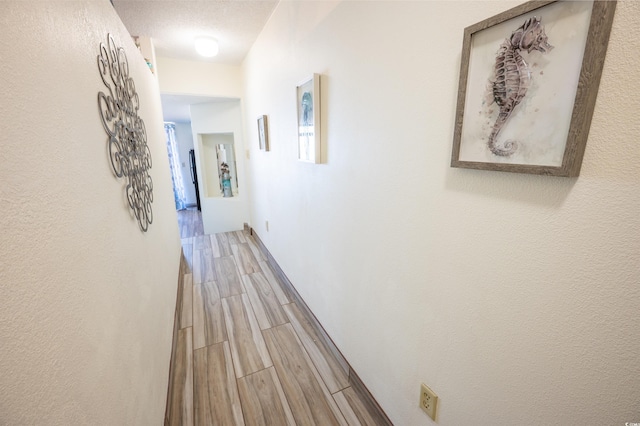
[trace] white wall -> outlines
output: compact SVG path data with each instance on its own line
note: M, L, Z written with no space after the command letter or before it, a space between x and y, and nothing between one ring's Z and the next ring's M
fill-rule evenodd
M176 136L176 142L180 159L180 168L185 190L186 201L189 206L191 204L195 205L197 201L196 199L195 186L192 182L191 172L190 168L189 151L194 148L192 131L190 122L187 123L175 122Z
M199 189L202 209L204 232L209 234L243 229L244 223L249 223L249 191L245 176L245 149L240 100L223 102L191 105L192 128L197 164L199 165L198 174L200 185ZM205 171L206 164L211 163L204 160L203 145L203 134L233 134L235 158L237 167L238 189L237 194L229 198L224 198L219 195L219 190L207 191ZM214 187L218 181L214 179ZM217 173L216 169L211 173Z
M272 151L259 151L253 121L244 123L250 150L251 223L351 364L397 425L432 424L417 404L421 381L429 385L440 397L440 425L590 425L619 424L640 419L640 322L638 318L640 269L640 154L637 92L640 4L632 1L619 2L581 175L572 179L449 168L453 133L463 28L521 3L501 1L345 2L284 2L280 3L244 63L246 117L268 114ZM295 85L313 72L322 73L323 132L327 140L326 164L312 165L296 161Z
M94 1L3 2L0 18L0 76L3 82L0 112L2 119L0 185L1 206L0 285L0 425L125 425L162 424L165 408L180 250L157 84L108 0ZM142 233L125 204L123 182L112 175L107 154L107 138L100 121L96 94L104 89L96 60L101 42L106 43L109 32L125 50L140 99L140 116L145 122L154 167L150 171L154 184L153 223L147 233Z
M194 95L209 96L225 98L237 98L241 97L242 86L240 66L213 63L209 62L200 62L161 57L157 57L159 82L161 92L169 94Z

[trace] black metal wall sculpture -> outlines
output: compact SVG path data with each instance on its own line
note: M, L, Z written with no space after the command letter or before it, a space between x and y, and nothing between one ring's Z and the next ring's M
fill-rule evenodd
M97 58L100 75L107 90L98 92L98 103L102 124L108 136L108 153L112 169L117 178L126 177L126 197L142 231L146 231L152 222L153 183L149 173L152 163L144 122L138 115L139 99L133 79L129 75L129 66L124 48L116 46L113 36L108 33L108 45L100 43L100 53Z

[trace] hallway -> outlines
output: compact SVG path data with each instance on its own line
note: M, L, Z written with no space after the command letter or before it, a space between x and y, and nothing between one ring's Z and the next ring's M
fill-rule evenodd
M165 424L172 425L360 425L384 425L390 423L377 407L361 396L365 392L345 361L320 328L295 292L269 264L267 254L260 249L260 244L245 230L204 236L200 212L188 210L178 212L184 257L181 267L182 279L176 315L177 343L173 359Z

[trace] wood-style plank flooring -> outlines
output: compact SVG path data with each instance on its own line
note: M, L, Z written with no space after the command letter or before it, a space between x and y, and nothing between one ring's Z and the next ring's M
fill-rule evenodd
M336 350L328 345L306 310L269 266L265 255L247 231L237 231L211 235L204 234L200 214L194 210L178 212L185 261L176 315L177 335L168 399L166 425L385 425L389 424L359 392L359 387L349 381L349 366Z

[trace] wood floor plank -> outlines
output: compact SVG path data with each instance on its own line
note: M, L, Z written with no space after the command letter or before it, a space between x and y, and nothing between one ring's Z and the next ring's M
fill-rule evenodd
M181 238L191 237L204 234L203 229L202 216L200 211L194 210L182 210L177 212L178 224L180 231Z
M211 241L209 236L207 235L198 235L194 237L194 250L211 250Z
M233 255L229 241L228 236L224 233L218 233L220 234L215 234L219 246L220 254L221 252L221 257L231 256Z
M208 237L210 237L212 250L212 254L214 258L218 258L221 257L220 246L219 246L217 238L215 234L212 234Z
M193 281L191 272L186 274L184 274L183 280L182 297L182 301L180 321L180 328L192 327L193 286L192 283Z
M193 264L193 284L199 284L215 280L215 275L213 265L213 258L211 249L194 249Z
M286 324L262 331L279 378L297 424L304 425L331 425L346 424L345 420L305 351L291 324Z
M199 211L195 210L194 212L193 210L192 220L193 224L192 226L193 230L193 234L194 236L199 235L204 235L204 229L202 218L202 213Z
M228 341L200 349L194 351L194 382L195 386L194 399L195 425L244 425L244 419L232 364Z
M278 283L289 301L293 302L299 300L300 298L292 283L291 283L286 275L272 257L268 257L265 263L272 274L275 278Z
M325 336L320 334L301 310L296 303L291 303L283 307L288 316L291 323L310 357L331 393L334 393L349 386L348 371L348 364L341 362L342 358L338 353L339 359L333 352L330 347L325 341Z
M239 243L247 243L244 233L242 230L238 230L240 231L234 231L234 233Z
M232 245L239 244L240 242L235 232L226 232L224 233L230 245Z
M367 407L367 405L352 387L349 387L333 395L335 400L346 419L349 425L360 425L367 426L371 425L382 426L390 425L388 421L377 414L377 412Z
M193 272L193 238L182 238L181 241L184 257L184 258L189 269L184 272Z
M176 353L173 383L173 388L171 392L169 424L173 426L178 425L193 426L193 375L192 360L193 352L191 328L186 328L178 331L176 347Z
M272 366L272 361L251 306L248 298L246 294L223 298L223 308L226 327L232 354L233 363L235 367L236 377L242 377L268 367Z
M224 317L221 300L217 285L214 281L201 284L195 284L193 292L194 315L193 326L194 349L200 348L227 340L226 329L224 322Z
M238 387L246 425L268 426L275 425L288 425L293 426L296 424L289 406L274 368L269 368L238 379Z
M334 394L333 395L334 399L336 402L349 426L361 426L362 424L359 419L357 415L351 407L345 397L343 393L346 389ZM364 423L364 426L368 426L368 423ZM347 388L348 389L352 388Z
M246 236L245 239L256 259L256 260L261 261L266 260L263 254L258 247L254 241L250 236Z
M285 293L281 285L278 281L268 263L264 261L258 261L261 268L261 271L271 285L272 288L280 304L283 305L292 302Z
M248 244L246 243L240 243L231 245L234 256L239 270L241 275L245 275L260 272L261 270L260 266L254 256Z
M221 298L218 288L217 283L213 282L203 283L203 297L205 316L205 340L207 345L221 342L227 339L226 329L224 321L224 315L222 307Z
M198 349L206 346L205 331L205 319L202 284L194 284L193 289L193 348Z
M234 258L230 256L213 259L213 267L220 292L220 296L223 298L229 297L235 295L242 294L244 291L236 265Z
M242 276L244 285L254 310L260 328L264 330L274 326L283 324L289 321L287 316L283 310L271 286L261 272Z
M186 219L184 215L178 214L178 222L181 236L183 236L192 235L192 231L189 226L190 225L188 221Z

